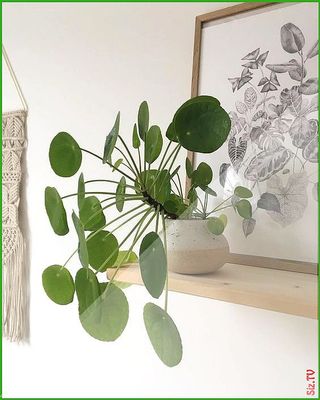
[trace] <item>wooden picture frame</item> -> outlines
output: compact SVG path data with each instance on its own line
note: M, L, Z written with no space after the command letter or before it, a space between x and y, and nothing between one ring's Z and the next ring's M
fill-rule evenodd
M221 9L205 14L197 16L195 20L194 50L193 57L192 83L191 90L191 97L196 97L199 93L199 84L200 70L201 54L202 32L204 24L219 20L220 19L233 17L237 15L274 6L280 3L261 2L263 3L244 3ZM239 254L231 253L228 262L237 264L268 268L312 274L317 274L318 268L316 263L268 257L263 256ZM195 163L195 153L188 151L188 157L193 166ZM187 178L185 188L186 194L190 188L190 179Z

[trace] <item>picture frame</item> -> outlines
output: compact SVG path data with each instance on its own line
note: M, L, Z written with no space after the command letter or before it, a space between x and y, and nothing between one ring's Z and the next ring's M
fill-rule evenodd
M204 29L208 29L214 32L215 29L220 26L219 38L223 33L223 29L225 29L226 41L225 48L230 49L229 45L234 38L238 46L241 35L239 27L241 22L251 24L255 31L254 36L259 39L259 32L257 32L257 21L254 27L252 16L257 15L262 16L262 14L272 12L280 14L277 20L282 20L286 12L289 8L299 4L307 4L305 3L278 3L263 2L259 3L244 3L221 9L205 14L197 16L195 20L195 27L194 46L191 93L191 98L203 94L215 96L221 100L221 95L216 95L215 92L207 91L204 88L206 84L205 78L202 78L201 73L204 69L203 64L211 60L205 59L206 53L204 39ZM283 243L282 239L278 241L279 248L277 248L276 244L272 239L272 232L268 234L271 236L270 243L266 244L266 248L259 255L259 250L255 249L255 254L250 253L250 251L245 251L251 245L246 243L241 239L244 244L244 250L234 252L232 244L230 242L230 258L228 262L238 264L278 269L282 270L314 274L318 274L317 257L313 256L313 260L307 259L303 259L303 255L297 257L283 256L280 253L285 251L279 247L287 247L280 243ZM223 62L224 57L211 57L215 61L210 64L212 71L212 84L214 80L214 71L222 71L224 68ZM203 155L199 155L189 151L187 156L194 167L197 163L197 157L203 157ZM253 53L250 57L251 47L247 52L247 48L244 44L243 49L243 59L246 55L253 60L244 60L247 62L255 61ZM240 21L238 28L238 33L234 25L230 30L226 25L235 20ZM309 245L315 253L317 246L317 237L311 237L313 244ZM225 97L221 102L226 111L230 112L229 104ZM230 89L230 99L233 93L230 86L231 80L225 82L225 88ZM187 194L191 184L190 179L187 177L185 189ZM277 228L274 221L271 221L275 230L282 238L285 237ZM311 235L317 236L317 227L312 225ZM274 40L275 34L270 28L270 37ZM314 43L306 43L306 51L308 51L310 46ZM285 83L277 93L276 98L285 87ZM293 227L288 235L288 238L293 237ZM263 24L261 26L260 39L264 34L262 30ZM276 46L281 47L279 39L279 43L274 43L274 49ZM230 68L230 78L234 72L232 67ZM318 219L313 217L313 223L316 225ZM273 30L278 28L280 31L281 26L273 27ZM301 253L306 252L308 249L301 249ZM213 158L221 156L214 153ZM286 54L290 57L295 56L295 54ZM209 33L205 40L210 40ZM292 16L293 8L290 8L290 13ZM208 160L204 156L201 161ZM297 20L299 20L298 9L297 11ZM250 73L256 71L248 69ZM214 48L214 39L211 44ZM251 29L247 25L247 31ZM313 209L317 208L313 203ZM212 33L211 38L216 36ZM233 166L229 159L228 163ZM267 40L261 41L265 44ZM255 51L259 48L257 44ZM260 56L264 50L262 48ZM284 62L280 59L279 63ZM286 21L285 16L283 21ZM315 119L314 114L312 119ZM308 237L305 241L308 242ZM224 144L222 147L228 145ZM258 219L257 224L260 223ZM270 251L268 252L268 245ZM306 18L304 15L302 18ZM283 221L286 223L289 221ZM279 251L279 257L277 253ZM309 100L309 95L307 100Z

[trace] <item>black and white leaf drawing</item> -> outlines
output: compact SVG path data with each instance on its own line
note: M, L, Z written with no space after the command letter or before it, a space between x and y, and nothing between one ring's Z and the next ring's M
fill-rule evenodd
M273 194L271 193L270 193L267 192L263 193L257 203L257 207L268 211L281 212L280 205L278 198Z
M299 92L299 88L298 86L294 86L290 89L286 88L280 93L280 101L283 105L284 103L292 113L294 116L298 116L300 112L301 109L302 99L301 93Z
M310 121L308 121L306 117L302 116L303 117L297 117L293 122L290 128L289 133L292 139L292 143L295 147L303 149L310 141L315 135L316 133L317 128L311 121L311 125L310 126Z
M302 66L300 62L299 63L296 59L292 59L289 63L296 66L296 69L288 71L291 78L291 79L301 82L302 79L306 77L307 73L305 66Z
M245 178L251 181L256 181L260 182L264 181L268 179L273 175L280 171L287 163L290 159L292 154L289 150L283 147L279 147L276 151L263 151L254 156L250 162L244 173Z
M294 71L296 68L296 66L289 62L288 63L274 64L267 64L266 67L267 68L273 72L278 73L285 73L290 71Z
M242 226L243 231L245 236L247 237L251 234L253 233L256 224L256 220L254 218L250 218L248 219L243 219Z
M262 87L261 92L262 93L266 93L270 91L276 91L277 89L277 87L272 83L270 82L272 81L269 81Z
M303 150L302 154L304 159L312 163L317 163L318 161L318 138L316 137L309 142Z
M257 61L259 65L263 66L264 62L265 62L268 55L269 51L267 51L263 53L258 57Z
M268 117L267 113L264 111L260 110L258 111L253 115L252 120L253 121L255 122L256 121L259 119L267 119Z
M289 53L296 53L302 49L303 48L305 44L305 40L304 36L302 32L295 24L291 23L287 23L281 27L281 33L280 31L281 38L281 42L283 49Z
M228 170L230 166L230 164L228 163L222 163L219 169L219 181L222 187L224 187L226 182L227 174Z
M308 202L307 194L306 190L308 181L307 174L303 172L290 175L286 184L284 184L279 176L272 176L267 183L267 189L268 193L274 194L278 199L280 206L280 212L268 211L268 213L272 219L283 227L285 227L295 222L301 218L307 206Z
M240 136L239 142L237 145L237 142L236 137L233 137L229 139L228 146L228 151L229 157L236 172L238 172L239 169L244 158L247 148L247 141L242 139Z
M318 39L315 43L310 49L308 53L306 58L309 59L313 58L314 56L318 55Z
M241 114L245 114L248 110L248 109L245 103L241 102L242 101L237 101L235 105L236 105L236 107L237 111Z
M318 92L318 78L313 78L309 79L300 85L299 89L299 93L306 95L310 95L317 94Z
M241 59L244 60L256 60L260 52L260 48L258 48L253 51L249 53Z
M244 95L244 101L247 108L251 110L255 105L257 101L257 94L254 88L250 87L249 87L245 90Z

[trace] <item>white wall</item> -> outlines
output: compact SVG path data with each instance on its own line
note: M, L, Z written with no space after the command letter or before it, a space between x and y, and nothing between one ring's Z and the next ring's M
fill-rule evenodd
M139 102L146 98L149 102L152 119L165 129L174 111L190 94L194 20L195 16L227 5L206 3L172 4L52 3L3 4L3 40L22 86L30 108L28 123L29 144L27 156L28 176L27 192L31 239L31 337L29 346L4 343L3 362L3 397L192 397L304 397L306 389L305 372L307 368L316 369L316 321L177 293L170 294L169 309L181 332L184 346L184 359L178 367L169 369L162 365L154 354L145 332L142 317L142 307L149 299L144 288L134 287L127 289L131 312L128 325L122 337L115 343L103 343L94 340L83 331L78 321L76 306L59 307L48 300L41 286L41 272L48 264L64 261L75 245L74 238L58 238L51 231L44 211L43 190L46 185L57 185L63 193L76 185L76 178L63 179L56 177L50 169L47 156L50 139L61 129L73 134L81 144L99 152L117 111L122 111L122 133L129 138ZM5 73L4 80L4 110L19 108L20 104ZM95 167L97 163L85 158L86 176L110 175L111 171ZM78 267L76 259L72 265L73 273ZM179 163L185 161L182 153Z

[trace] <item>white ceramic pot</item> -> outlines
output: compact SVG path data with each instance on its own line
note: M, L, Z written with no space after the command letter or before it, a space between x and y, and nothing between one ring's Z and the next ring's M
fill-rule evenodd
M200 220L195 219L191 220L166 220L167 232L168 260L169 271L184 274L201 274L214 272L223 266L227 261L229 253L229 246L227 240L223 235L215 236L208 231L206 224L207 220Z

